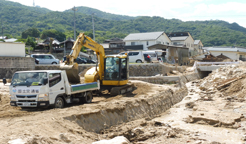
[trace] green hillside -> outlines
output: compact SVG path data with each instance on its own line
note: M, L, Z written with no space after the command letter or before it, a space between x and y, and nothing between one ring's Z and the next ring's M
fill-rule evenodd
M101 19L116 20L129 20L134 19L137 17L132 17L128 16L118 15L105 12L95 9L87 7L81 6L80 7L76 7L77 9L76 13L78 13L90 15L94 13L96 17L103 18ZM69 13L73 12L70 8L69 10L63 11L66 12L71 12Z
M166 33L173 32L189 31L194 39L200 39L205 46L242 46L246 47L246 28L240 26L236 23L230 23L223 21L190 21L186 22L176 19L165 19L161 17L133 17L116 15L107 13L94 9L86 7L78 7L78 11L76 13L76 28L77 32L85 32L90 36L92 33L91 13L96 13L95 18L96 42L102 42L106 39L117 37L123 38L130 33L152 32L159 31L165 31ZM62 12L53 11L43 8L24 6L18 3L2 0L0 0L0 13L4 28L4 33L5 35L9 34L15 37L20 37L22 32L31 28L37 28L41 33L45 30L49 30L54 29L64 34L68 37L73 37L73 11L69 10Z

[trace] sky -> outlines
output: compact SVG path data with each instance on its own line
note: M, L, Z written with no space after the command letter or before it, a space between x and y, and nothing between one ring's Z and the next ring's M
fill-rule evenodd
M246 0L149 0L145 1L141 0L126 0L122 1L114 0L92 0L88 1L80 0L35 0L35 5L55 11L63 11L74 7L84 6L97 9L106 12L114 14L126 15L131 16L159 16L168 19L173 19L171 18L179 19L183 21L210 20L223 20L231 23L235 22L242 26L246 28ZM11 1L18 2L24 5L33 6L33 0L8 0Z

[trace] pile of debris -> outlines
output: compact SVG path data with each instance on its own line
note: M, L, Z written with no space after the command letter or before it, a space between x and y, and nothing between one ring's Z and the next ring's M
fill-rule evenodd
M207 55L204 56L206 57L201 60L204 62L231 62L234 60L232 60L228 57L222 54L218 56L215 56L211 54Z

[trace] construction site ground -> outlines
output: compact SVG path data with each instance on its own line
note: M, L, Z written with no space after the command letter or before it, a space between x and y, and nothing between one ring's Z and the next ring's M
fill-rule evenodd
M23 109L9 106L9 89L7 85L0 84L0 143L4 144L8 143L12 144L23 143L31 144L35 143L46 144L53 144L73 143L71 144L91 143L102 140L109 140L119 136L123 136L131 143L146 144L155 143L159 144L180 143L187 143L196 144L245 143L246 139L246 64L241 62L240 65L234 65L218 69L214 71L205 78L187 83L185 88L180 88L178 84L166 84L162 85L154 84L138 81L131 81L135 86L135 90L129 94L112 97L108 95L102 95L94 98L91 104L75 105L69 105L65 108L61 109ZM179 95L185 95L181 102L174 105L170 104L170 108L163 112L164 107L161 98L180 91ZM132 118L126 117L125 113L132 114ZM154 110L159 109L153 114L150 112ZM148 102L144 101L146 98Z

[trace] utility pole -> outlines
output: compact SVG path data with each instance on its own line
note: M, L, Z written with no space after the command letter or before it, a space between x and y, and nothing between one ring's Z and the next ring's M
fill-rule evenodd
M76 19L75 15L75 11L77 11L77 10L74 5L74 8L71 9L74 11L74 40L76 40L76 27L75 23Z
M4 39L3 30L4 29L2 20L1 19L1 23L2 35L2 41Z
M92 13L92 19L93 31L93 39L95 42L95 38L94 25L94 13Z

